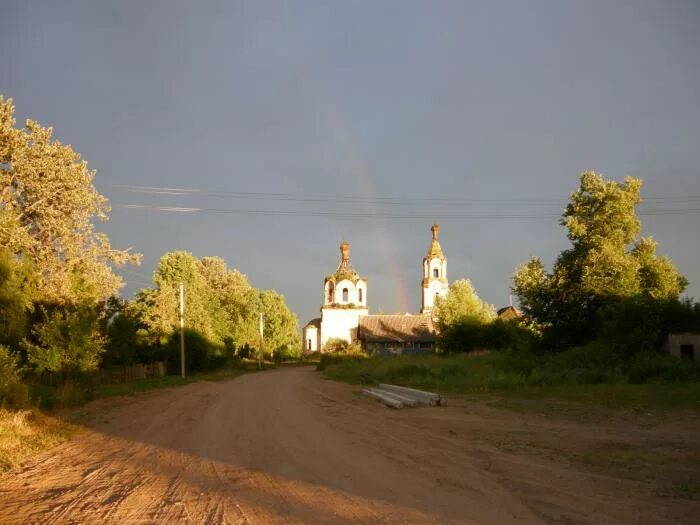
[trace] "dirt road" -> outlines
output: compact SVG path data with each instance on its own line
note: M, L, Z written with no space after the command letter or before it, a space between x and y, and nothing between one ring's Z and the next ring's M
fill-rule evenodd
M529 416L513 417L494 409L486 415L472 405L392 411L353 393L357 388L323 380L312 369L296 368L245 375L228 382L201 382L133 397L100 401L91 405L88 429L72 440L31 460L19 469L0 478L0 523L468 523L491 524L526 523L685 523L700 510L695 501L659 506L659 499L649 498L643 482L582 471L557 462L508 450L509 437L533 430ZM536 432L556 436L585 428L560 426L548 430L543 422Z

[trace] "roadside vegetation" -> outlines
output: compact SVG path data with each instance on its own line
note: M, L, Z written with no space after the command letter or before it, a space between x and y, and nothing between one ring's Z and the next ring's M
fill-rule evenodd
M397 384L447 394L494 395L507 398L556 399L608 407L632 408L655 407L700 409L700 366L694 363L657 356L639 356L631 360L626 366L621 363L601 363L591 366L581 365L581 361L588 358L595 359L602 351L598 349L582 348L569 353L553 356L526 354L515 355L509 351L464 353L460 354L361 358L345 359L336 357L322 358L324 374L329 378L355 384L365 385L383 383Z
M107 236L95 229L95 222L107 220L110 206L93 184L96 174L73 148L54 139L53 130L29 119L23 128L16 126L13 101L0 96L0 465L11 465L29 452L67 436L67 425L38 411L76 406L96 397L178 384L217 375L231 377L249 368L248 360L258 357L260 314L264 316L265 359L279 361L299 357L301 348L297 330L297 319L278 292L253 288L246 276L217 257L197 258L187 252L164 253L153 275L153 285L139 291L131 301L118 297L124 283L114 268L140 264L140 254L112 247ZM178 299L180 282L185 285L185 332L187 380L171 376L147 379L126 385L102 385L100 369L123 369L134 365L166 362L168 373L180 373Z
M433 317L438 330L438 355L385 358L337 354L322 357L319 367L327 377L358 384L393 383L447 393L497 393L501 395L558 398L610 405L636 402L649 406L700 408L700 363L665 355L661 348L669 332L700 332L700 304L679 297L687 284L668 257L656 255L656 240L640 236L641 226L634 209L640 201L641 180L627 177L623 183L606 180L595 172L582 173L579 186L562 215L561 224L566 227L573 246L559 254L550 273L536 256L515 271L512 290L519 300L523 316L509 320L497 319L494 307L481 300L469 280L453 281L446 297L437 299Z

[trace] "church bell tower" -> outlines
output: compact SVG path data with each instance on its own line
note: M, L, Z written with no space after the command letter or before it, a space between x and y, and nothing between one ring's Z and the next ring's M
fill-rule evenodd
M443 253L438 239L439 233L439 225L435 224L431 227L432 235L432 240L427 253L423 260L422 299L421 313L426 313L431 311L434 306L436 296L443 297L447 295L449 285L447 278L447 261Z

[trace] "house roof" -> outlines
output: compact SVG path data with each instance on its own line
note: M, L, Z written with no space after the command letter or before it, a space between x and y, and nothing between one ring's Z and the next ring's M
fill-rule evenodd
M435 330L430 315L422 314L413 315L407 314L405 315L369 315L360 317L359 321L358 338L365 341L423 342L435 342Z
M516 317L521 317L522 315L520 311L516 307L512 306L509 306L501 308L497 311L497 318L503 318L508 319Z

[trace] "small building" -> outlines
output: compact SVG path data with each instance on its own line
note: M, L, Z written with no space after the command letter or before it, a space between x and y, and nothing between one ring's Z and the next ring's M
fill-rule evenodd
M664 344L664 349L667 354L677 357L692 360L700 360L700 333L677 333L675 334L669 334L665 343Z
M320 348L321 326L321 318L315 318L310 321L307 324L303 329L304 340L303 345L303 349L304 353L309 353L318 351Z
M514 306L511 305L503 308L500 308L497 312L497 318L506 321L517 319L521 318L522 316L521 312Z
M364 351L371 355L394 355L424 353L431 353L435 351L435 330L430 314L406 314L404 315L368 315L361 317L358 329L358 339Z

